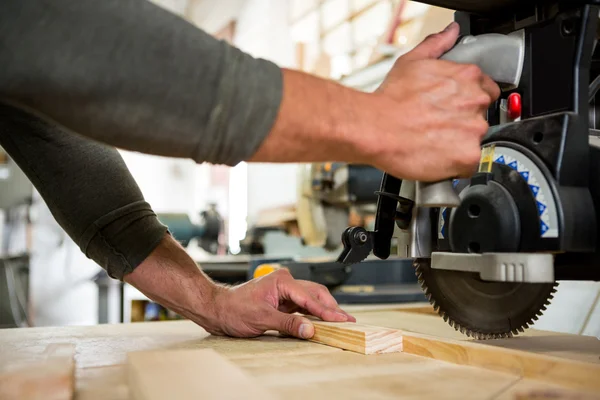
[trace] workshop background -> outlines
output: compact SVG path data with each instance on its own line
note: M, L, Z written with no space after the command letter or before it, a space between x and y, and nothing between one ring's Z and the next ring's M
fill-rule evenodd
M443 29L453 18L453 11L401 0L155 0L154 2L216 36L255 56L270 60L283 67L300 69L366 91L375 89L397 57L409 50L427 35ZM256 267L256 258L333 257L339 253L326 246L305 246L298 232L300 222L297 209L303 166L292 164L240 164L232 168L222 166L198 165L189 160L172 159L122 151L123 156L148 201L167 225L175 224L194 236L194 228L201 232L187 244L188 250L200 264L224 270ZM8 157L0 152L0 198L22 191L32 200L1 212L0 229L3 238L1 256L12 261L3 263L0 281L0 307L5 313L25 310L26 322L32 326L87 325L100 323L169 318L160 308L154 307L136 290L105 278L100 268L85 257L58 225L39 196L14 169ZM540 329L600 336L600 283L582 282L561 283L550 307L534 326ZM377 284L367 280L365 285L354 284L343 293L368 293ZM422 300L414 282L405 277L399 279L403 289L414 287L410 300ZM19 271L28 267L29 273L7 273L9 268ZM368 217L359 214L359 219L368 225Z

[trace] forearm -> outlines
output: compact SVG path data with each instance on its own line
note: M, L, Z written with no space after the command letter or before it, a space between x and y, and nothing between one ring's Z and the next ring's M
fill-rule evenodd
M132 272L124 276L124 281L135 287L152 300L189 319L204 327L209 326L214 318L216 302L215 297L220 287L209 278L204 273L179 244L170 235L166 235L153 252Z
M271 131L250 161L269 162L309 162L334 161L358 163L367 162L371 151L372 143L368 130L376 128L368 122L377 122L377 113L383 111L375 105L379 100L376 96L346 87L337 83L296 71L283 70L283 98L277 118Z

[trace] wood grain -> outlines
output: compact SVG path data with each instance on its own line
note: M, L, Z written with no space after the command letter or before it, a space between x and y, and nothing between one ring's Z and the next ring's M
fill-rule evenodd
M600 400L600 393L594 393L590 391L576 391L572 389L567 389L561 386L540 381L521 379L493 399L496 400L554 400Z
M49 400L64 400L71 399L74 393L75 345L71 344L50 344L36 361L23 362L4 369L0 376L0 400L11 399L34 400L42 399Z
M445 399L489 399L494 395L519 379L519 377L478 368L464 367L423 357L400 353L395 353L367 356L354 352L341 350L330 354L313 354L302 357L284 357L277 359L260 357L234 361L262 384L285 400L329 400L334 399L351 400Z
M355 314L358 323L370 325L380 326L442 338L475 343L480 343L501 348L519 350L545 355L550 355L568 359L600 364L600 340L594 337L568 334L530 329L515 337L507 339L477 341L462 334L454 329L439 316L402 311L386 311L374 311Z
M600 365L596 362L600 353L600 341L594 338L571 335L551 334L545 337L543 332L530 332L525 337L499 341L473 341L455 331L450 327L438 325L441 319L432 316L389 311L382 313L369 313L370 321L377 320L395 327L407 325L407 321L411 321L411 327L428 331L441 331L443 337L357 323L331 323L315 321L315 336L312 341L364 354L369 354L399 351L406 353L461 365L477 367L512 374L519 377L530 378L562 385L569 388L600 392ZM539 354L525 350L530 348L546 354ZM365 320L366 315L358 315L358 321Z
M136 400L150 400L175 399L181 400L196 399L229 399L266 400L275 398L267 390L256 384L243 371L228 360L210 348L201 350L183 350L138 352L128 353L127 371L128 381L131 397Z
M353 323L333 323L313 320L313 324L315 329L315 333L311 341L367 355L402 351L402 332L392 329Z
M436 359L462 365L466 365L514 374L521 377L537 379L542 381L559 384L569 388L588 390L600 393L600 365L573 360L492 346L486 344L463 341L457 341L405 332L403 338L403 352Z
M478 399L513 400L517 395L540 396L540 390L550 394L568 395L572 398L597 394L598 390L574 390L551 380L534 380L519 376L518 368L509 373L487 366L481 367L473 366L470 360L461 364L436 360L428 356L397 353L369 356L307 341L270 334L251 339L239 339L212 336L190 321L175 321L112 325L32 328L0 330L0 372L12 371L14 367L32 364L41 360L44 349L50 344L60 342L77 344L76 399L81 400L130 400L127 378L127 353L136 351L193 350L212 348L251 376L254 382L285 399L363 399L394 400L399 398ZM600 357L600 341L578 336L529 330L526 335L506 340L485 341L481 344L492 349L513 348L533 355L548 356L552 359L573 359L595 363ZM405 331L405 335L415 332L436 336L441 340L478 345L480 344L457 333L440 318L412 312L403 312L405 305L354 307L360 323ZM499 353L492 353L482 364L490 362ZM475 357L467 351L468 357Z

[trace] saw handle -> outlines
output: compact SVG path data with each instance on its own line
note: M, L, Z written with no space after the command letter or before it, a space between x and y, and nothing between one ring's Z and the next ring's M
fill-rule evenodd
M480 67L484 74L488 75L496 82L507 87L517 87L522 74L525 46L524 36L523 32L518 32L509 35L495 34L486 34L478 36L463 36L452 49L443 55L441 59L459 63L474 64ZM452 180L445 180L431 183L417 182L416 189L416 206L421 207L457 207L461 202L453 187Z

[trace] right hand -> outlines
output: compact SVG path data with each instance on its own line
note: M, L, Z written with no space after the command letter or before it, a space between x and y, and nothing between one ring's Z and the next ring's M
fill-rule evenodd
M383 83L373 95L379 100L377 116L374 120L376 131L382 132L370 149L372 153L370 163L395 176L405 179L425 181L436 181L448 178L471 176L475 171L481 155L480 143L488 129L488 124L484 117L486 109L500 96L500 88L475 65L461 64L438 59L456 44L460 27L454 22L446 30L428 37L411 51L398 59Z

